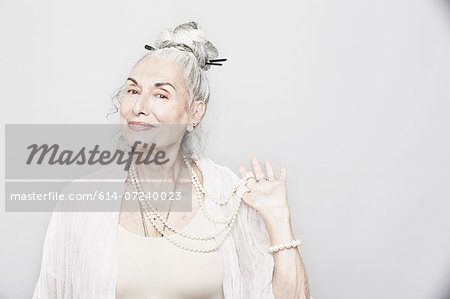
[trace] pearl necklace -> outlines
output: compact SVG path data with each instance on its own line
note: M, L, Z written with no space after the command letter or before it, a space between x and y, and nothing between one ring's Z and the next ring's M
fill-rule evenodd
M209 194L208 198L213 199L213 202L222 205L228 202L233 198L236 199L232 209L232 214L228 217L221 219L217 219L210 216L206 209L202 200L202 193L207 197L205 190L198 178L192 166L192 162L185 158L184 157L184 162L191 172L191 180L196 191L198 201L202 211L206 218L211 222L225 224L224 228L215 234L208 236L192 236L176 229L169 224L157 211L149 202L144 201L144 204L149 206L152 212L148 211L146 206L144 206L144 213L158 232L168 241L182 249L194 252L207 253L217 250L228 236L230 232L238 213L243 194L248 191L246 184L247 179L255 175L251 172L247 173L246 175L233 190L229 196L223 201L216 200L211 196ZM189 239L203 241L215 239L218 236L225 232L227 233L220 240L217 245L207 249L199 249L187 247L177 242L167 235L157 224L151 215L152 213L167 227L176 234ZM138 191L141 196L144 194L134 163L133 162L130 168L131 181L135 190Z
M192 165L187 161L189 160L185 159L186 166L187 166L191 173L192 178L194 186L198 187L196 189L197 193L200 192L204 194L205 198L209 198L210 199L214 202L219 205L224 205L228 203L231 199L233 196L234 192L236 192L239 185L235 187L234 188L230 195L226 197L223 201L221 201L217 199L208 193L206 191L203 187L195 171L192 167Z
M154 224L154 217L150 217L151 213L153 213L167 228L175 233L180 235L188 239L197 240L209 240L214 238L219 235L227 229L227 227L225 227L215 235L208 236L204 237L198 236L192 236L176 229L168 223L166 219L159 214L157 210L151 203L144 200L142 203L146 206L141 206L144 210L146 218L149 219L152 224ZM134 163L130 168L131 181L135 190L141 195L145 194L140 182ZM151 211L151 212L147 210L148 207Z
M206 198L206 193L195 172L190 161L185 159L186 166L190 169L192 182L196 191L200 207L205 217L210 221L214 223L225 224L232 224L236 218L241 202L242 194L248 191L248 189L245 184L248 178L252 177L253 173L249 172L240 182L233 190L231 194L227 198L227 202L233 197L236 199L232 207L232 213L229 217L221 218L223 219L212 218L207 211L203 201L201 201L202 193L205 194L205 200ZM222 204L222 202L218 203L219 201L215 199L214 203ZM238 196L233 196L235 194Z

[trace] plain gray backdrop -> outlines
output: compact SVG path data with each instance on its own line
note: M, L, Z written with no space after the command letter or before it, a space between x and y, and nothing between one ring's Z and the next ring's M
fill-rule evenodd
M238 162L248 165L251 155L273 162L278 171L281 164L288 167L288 198L296 237L304 241L300 250L310 281L311 293L315 299L365 299L380 298L437 299L450 298L450 88L450 2L442 0L286 1L24 1L0 0L0 29L1 41L0 94L2 123L110 123L104 116L110 110L110 96L124 81L135 62L146 53L144 44L152 45L160 30L193 20L198 21L227 62L209 71L213 94L205 123L209 131L207 157L236 171ZM2 195L0 223L0 299L31 298L39 271L44 237L50 213L5 213ZM0 146L1 158L4 166L4 146ZM1 134L4 141L4 125Z

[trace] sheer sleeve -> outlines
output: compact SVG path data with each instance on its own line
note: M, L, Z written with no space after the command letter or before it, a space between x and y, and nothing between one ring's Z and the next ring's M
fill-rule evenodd
M55 244L52 240L54 239L54 229L53 229L56 216L56 212L53 212L46 233L44 241L42 261L41 262L41 268L32 299L57 299L57 284L56 279L54 273L52 274L51 265L52 259L48 260L52 254L51 252L52 248L51 244Z
M266 251L271 245L270 238L265 224L260 214L253 208L242 202L240 211L235 223L232 233L236 243L236 247L238 256L239 266L242 276L242 298L274 298L272 287L272 282L274 266L273 255ZM233 177L233 181L237 184L240 178L227 167L226 172Z
M69 201L58 201L53 210L47 229L44 241L40 271L32 299L69 299L73 298L94 299L113 299L117 277L116 242L116 236L118 212L89 212L77 211L73 206L77 203ZM79 192L79 187L73 182L64 188L63 192L67 194ZM108 185L98 185L98 190L110 190Z
M270 246L270 238L265 224L260 214L254 209L242 202L242 204L231 232L232 240L224 244L222 251L228 260L226 267L230 277L225 279L233 282L233 284L224 282L224 292L227 298L249 298L272 299L274 298L272 287L272 283L274 264L272 255L267 250ZM206 178L204 178L207 182L210 191L222 198L230 194L233 189L239 182L240 178L226 166L218 165L207 158L207 163L211 164L211 169L204 165L203 169L207 170ZM223 215L229 215L232 204L227 204L222 209ZM228 290L233 287L233 291ZM213 209L212 204L209 208Z

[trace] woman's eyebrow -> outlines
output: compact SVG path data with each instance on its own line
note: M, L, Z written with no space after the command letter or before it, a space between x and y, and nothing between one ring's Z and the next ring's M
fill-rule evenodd
M158 82L153 85L156 87L160 87L165 85L169 85L170 86L175 90L176 90L174 86L171 83L167 82ZM130 80L131 81L138 86L139 86L139 83L133 78L130 77L126 79L128 80L126 81Z
M174 86L170 83L166 82L158 82L153 85L156 87L161 87L159 86L169 85L175 90L176 90Z
M129 79L128 77L126 81L130 80L131 81L138 86L139 86L138 82L133 78L129 77Z

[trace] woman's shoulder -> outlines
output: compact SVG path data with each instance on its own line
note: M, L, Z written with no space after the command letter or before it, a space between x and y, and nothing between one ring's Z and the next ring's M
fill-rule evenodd
M207 157L198 157L195 161L202 172L203 175L211 177L218 177L224 179L233 183L239 180L238 175L227 166L223 164L218 163Z
M219 171L232 171L229 167L221 163L218 163L210 158L203 156L201 157L196 157L195 160L196 163L201 164L205 166L210 167Z

